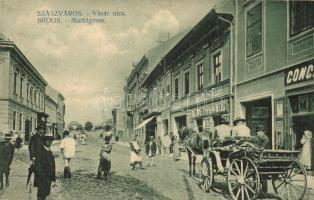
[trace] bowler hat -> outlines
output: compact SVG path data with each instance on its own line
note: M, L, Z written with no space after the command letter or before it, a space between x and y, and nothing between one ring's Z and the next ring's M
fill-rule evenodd
M50 138L53 139L53 137L54 137L52 133L46 133L48 134L44 134L43 137L44 138L48 138L46 139Z
M220 124L229 124L229 123L226 119L222 118L220 121Z
M240 121L245 122L246 120L245 119L240 117L236 117L236 119L232 122L235 123L236 123Z

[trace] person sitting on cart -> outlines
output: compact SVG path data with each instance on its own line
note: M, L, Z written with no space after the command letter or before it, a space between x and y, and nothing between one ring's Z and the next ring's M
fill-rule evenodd
M233 129L233 131L232 136L245 137L249 137L251 136L251 132L249 128L247 127L245 123L247 121L243 118L239 117L237 117L233 122L235 126Z
M224 146L225 144L224 142L226 138L230 137L231 135L231 129L229 125L228 126L229 122L222 118L219 123L219 125L215 127L214 140L217 143L214 143L214 146ZM220 153L217 151L213 151L211 152L215 155L217 163L217 167L220 173L224 171L224 167L222 165Z

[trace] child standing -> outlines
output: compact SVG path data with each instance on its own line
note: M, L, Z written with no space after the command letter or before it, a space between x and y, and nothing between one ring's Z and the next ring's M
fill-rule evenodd
M132 168L130 169L134 170L135 169L135 165L138 164L139 164L142 169L142 163L141 150L137 141L137 137L134 137L133 141L129 142L130 146L130 164Z
M111 136L108 136L108 135L104 137L104 142L102 145L100 153L100 161L98 169L97 177L95 178L100 178L103 171L105 179L108 179L110 175L111 163L111 156L112 144L110 144Z
M309 169L311 166L311 146L310 141L312 137L312 132L310 130L306 129L305 130L303 136L301 140L301 144L303 144L303 146L300 158L300 163L302 163L306 169Z
M154 140L154 136L150 136L150 141L146 143L146 155L148 156L148 160L150 163L151 168L153 165L154 158L156 154L157 148L157 146Z

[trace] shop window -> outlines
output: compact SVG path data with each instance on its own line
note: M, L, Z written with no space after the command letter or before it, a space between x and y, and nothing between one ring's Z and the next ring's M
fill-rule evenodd
M289 4L290 10L290 35L293 36L305 31L314 27L314 11L313 13L314 7L314 2L312 1L290 1L290 6Z
M214 82L215 84L221 82L222 76L222 63L221 65L222 57L221 52L218 53L213 56L214 64Z
M198 64L197 70L198 90L199 90L203 89L204 75L204 69L203 64L199 65Z
M299 96L293 96L289 98L290 103L291 107L292 114L293 113L298 113L299 112L298 97Z
M308 110L308 95L303 95L299 96L299 112L307 112Z
M253 55L262 51L262 3L260 3L254 7L247 12L247 16L246 35L246 52L247 56L249 56Z
M179 87L178 78L176 78L175 81L175 97L173 98L178 99L179 93Z
M186 72L184 77L186 78L184 80L185 86L184 90L185 88L185 95L188 95L189 93L189 72Z

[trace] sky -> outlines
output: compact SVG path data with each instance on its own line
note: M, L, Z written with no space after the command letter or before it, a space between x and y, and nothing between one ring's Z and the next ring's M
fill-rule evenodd
M123 98L123 89L127 76L132 69L132 63L138 61L150 49L158 45L159 34L163 32L169 32L172 36L181 31L194 25L209 12L211 8L219 0L196 0L192 1L187 0L68 0L0 0L0 32L13 41L52 87L60 91L65 98L66 109L65 122L76 121L83 123L89 121L98 124L111 117L110 104L114 101ZM81 11L83 17L104 19L104 23L85 24L79 23L71 23L71 17L64 16L64 11ZM38 23L38 19L46 15L46 11L62 11L61 23ZM93 17L93 11L108 11L110 16ZM125 12L125 16L112 16L113 11Z

